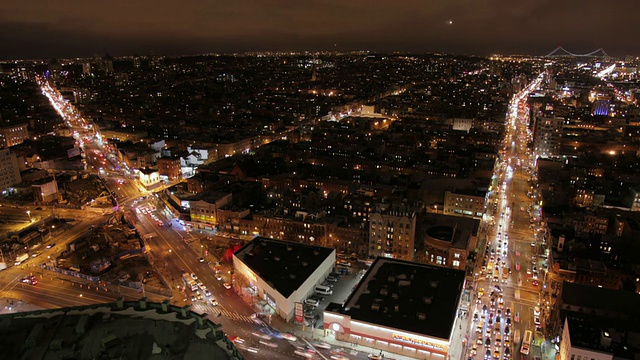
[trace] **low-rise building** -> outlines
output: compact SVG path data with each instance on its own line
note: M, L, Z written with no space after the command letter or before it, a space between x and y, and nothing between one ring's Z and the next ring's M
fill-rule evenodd
M178 180L182 178L182 171L180 162L180 158L176 157L163 157L157 159L158 172L162 176L166 176L170 180Z
M299 322L303 321L303 305L308 296L314 293L315 286L323 282L335 267L336 254L334 249L323 247L284 241L260 237L256 238L234 253L233 260L235 281L233 285L236 291L250 293L265 313L276 314L287 321L295 320Z
M209 224L217 226L219 222L218 210L231 204L233 197L232 193L219 191L209 194L197 195L189 198L189 205L191 221L196 222Z
M419 227L420 231L416 236L416 253L413 261L434 265L457 269L465 270L467 265L466 261L470 253L474 251L477 245L477 239L480 222L478 219L465 218L456 216L427 213Z
M637 359L640 355L640 344L637 340L640 329L637 319L608 317L582 313L573 313L565 317L559 352L559 360L590 360Z
M58 188L56 180L52 178L48 178L39 181L32 185L33 192L34 198L34 202L41 205L46 204L57 202L59 199L59 195Z
M475 190L465 190L457 189L459 190L447 191L445 192L444 207L443 213L446 215L451 215L478 218L482 218L484 213L486 192L483 192Z
M147 188L150 188L160 183L160 179L158 170L151 169L147 168L141 168L143 169L139 169L139 180L141 184Z
M379 257L360 281L355 289L343 304L331 303L323 313L325 335L338 340L379 350L385 353L394 353L421 359L446 359L449 353L455 329L459 320L458 311L461 302L465 279L465 271L431 266L399 260Z

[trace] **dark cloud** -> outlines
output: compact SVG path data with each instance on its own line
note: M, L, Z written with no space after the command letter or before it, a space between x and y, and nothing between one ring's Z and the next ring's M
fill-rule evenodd
M576 52L587 52L603 46L612 55L635 54L638 32L635 28L635 1L619 0L613 5L581 0L415 0L393 1L347 0L239 0L231 1L209 0L138 0L134 1L124 0L73 2L58 0L46 1L26 0L0 3L0 40L3 58L38 58L86 56L108 52L115 55L155 53L170 54L213 52L275 50L358 50L432 52L439 51L480 54L501 53L546 54L559 44Z

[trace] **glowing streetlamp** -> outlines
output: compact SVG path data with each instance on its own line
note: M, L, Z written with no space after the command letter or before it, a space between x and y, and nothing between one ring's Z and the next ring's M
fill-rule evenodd
M30 222L33 222L33 218L32 220L30 213L32 212L29 210L28 210L26 212L29 217Z

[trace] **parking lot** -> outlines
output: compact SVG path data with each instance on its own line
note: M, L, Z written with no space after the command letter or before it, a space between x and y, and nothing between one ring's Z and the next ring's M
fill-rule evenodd
M332 293L328 295L316 293L310 296L307 300L312 299L318 299L317 306L306 303L304 312L305 320L304 326L311 326L315 328L321 328L323 320L322 315L323 310L331 303L336 303L343 304L347 299L358 283L366 271L367 266L363 263L358 261L350 261L350 266L336 265L333 271L321 285L329 287Z

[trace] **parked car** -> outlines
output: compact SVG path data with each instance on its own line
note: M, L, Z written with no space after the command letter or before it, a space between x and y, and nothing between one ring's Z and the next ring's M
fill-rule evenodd
M318 307L320 302L320 301L316 300L318 299L309 298L305 300L305 304L308 305L315 307Z
M332 276L328 276L326 279L327 281L332 282L337 282L338 280L338 278Z

